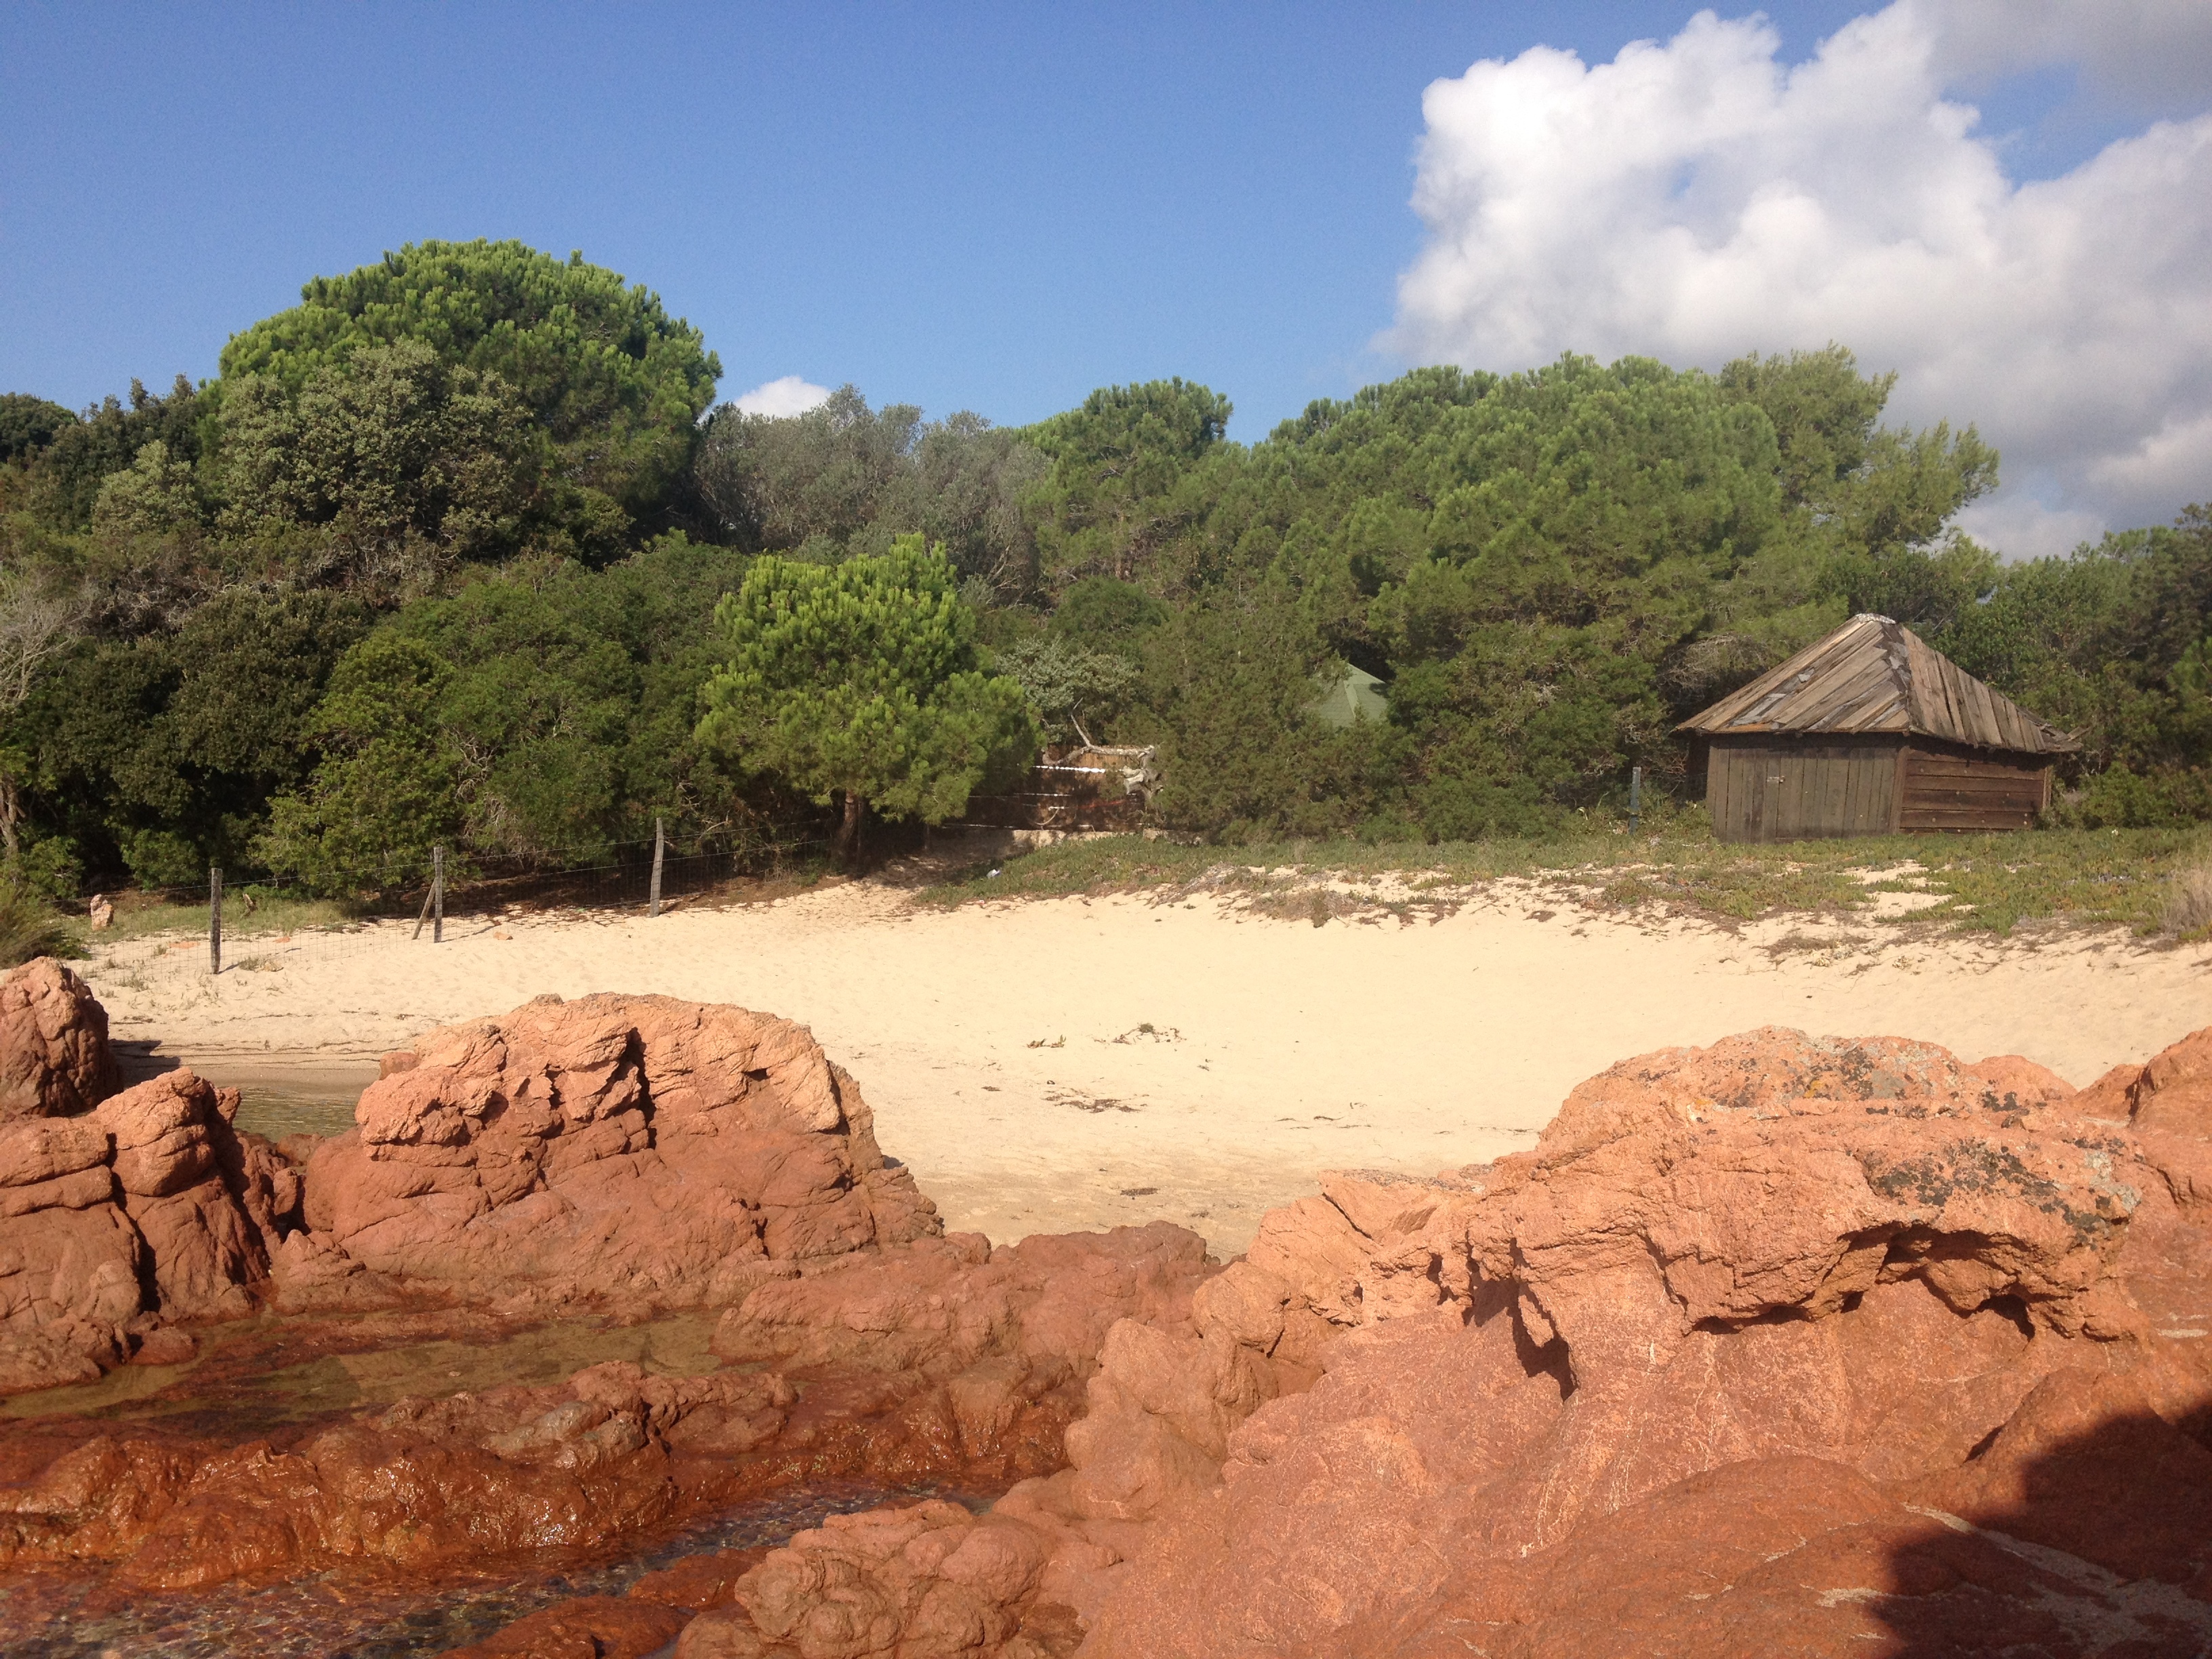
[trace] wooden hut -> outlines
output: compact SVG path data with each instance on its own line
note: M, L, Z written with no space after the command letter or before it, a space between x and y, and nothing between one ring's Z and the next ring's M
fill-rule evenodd
M1031 830L1133 832L1139 829L1152 793L1159 782L1155 747L1117 747L1080 744L1048 747L1018 787L1002 795L971 798L963 823L967 828Z
M2053 756L2078 748L2076 742L1965 672L1891 617L1863 614L1676 728L1692 738L1693 774L1703 750L1708 802L1717 836L1724 841L1773 841L1922 830L1995 830L2028 828L2051 801Z

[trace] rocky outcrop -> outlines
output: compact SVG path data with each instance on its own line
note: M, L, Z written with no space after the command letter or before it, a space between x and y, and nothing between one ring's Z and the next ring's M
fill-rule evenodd
M953 1503L933 1503L837 1517L770 1555L737 1583L732 1607L705 1613L685 1628L676 1647L676 1659L794 1659L801 1656L855 1653L953 1656L986 1652L1006 1659L1054 1659L1072 1650L1080 1633L1066 1607L1038 1601L1036 1593L1054 1541L1048 1534L1008 1514L975 1515Z
M307 1234L286 1243L275 1265L284 1305L307 1307L430 1295L558 1305L617 1298L631 1310L729 1304L787 1265L935 1235L942 1224L905 1170L883 1158L860 1090L800 1026L773 1016L664 998L600 995L570 1002L544 997L508 1015L442 1029L387 1060L356 1111L356 1129L318 1146L306 1171Z
M688 1659L1097 1659L1267 1653L1285 1659L1440 1659L1440 1655L2197 1652L2212 1636L2212 1030L2080 1091L2016 1056L1969 1064L1927 1044L1768 1030L1625 1062L1577 1087L1532 1152L1427 1179L1348 1170L1265 1218L1247 1257L1220 1269L1195 1237L1164 1224L1003 1245L940 1229L903 1171L881 1157L860 1093L796 1025L733 1009L610 997L539 1004L427 1037L363 1097L355 1133L316 1148L305 1175L230 1125L235 1099L179 1073L72 1115L0 1122L0 1343L92 1369L179 1334L150 1321L222 1319L266 1294L300 1311L271 1354L332 1343L455 1341L472 1322L691 1310L684 1364L592 1364L561 1381L411 1398L228 1439L147 1425L50 1431L60 1454L10 1452L0 1494L0 1562L31 1575L96 1574L121 1596L295 1573L481 1573L506 1553L598 1551L795 1482L857 1475L1006 1492L994 1506L907 1503L834 1521L775 1551L717 1557L530 1615L474 1652L676 1652Z
M218 1089L188 1071L176 1071L131 1087L79 1117L21 1119L0 1124L0 1394L88 1380L137 1352L146 1358L188 1358L191 1342L171 1322L236 1317L252 1310L252 1287L267 1277L270 1249L286 1229L297 1224L299 1178L262 1140L234 1132L237 1091Z
M1203 1240L1182 1228L1162 1222L1100 1234L1042 1235L996 1249L981 1234L957 1234L896 1250L823 1263L816 1272L763 1285L722 1316L713 1339L714 1352L726 1359L852 1367L939 1378L964 1371L985 1358L1014 1357L1080 1378L1087 1377L1117 1320L1170 1330L1190 1328L1194 1297L1213 1271Z
M586 1549L793 1482L851 1475L894 1481L954 1479L994 1489L1058 1468L1104 1330L1156 1319L1188 1330L1193 1290L1214 1271L1195 1235L1158 1224L988 1251L973 1234L890 1248L819 1276L762 1285L724 1322L717 1340L744 1355L739 1365L694 1375L657 1375L622 1361L586 1367L561 1383L410 1399L304 1432L227 1444L131 1431L94 1436L0 1498L0 1566L97 1562L122 1590L191 1590L224 1582L347 1567L423 1572L544 1548ZM823 1303L842 1334L830 1343L811 1340L787 1291L838 1285ZM986 1309L988 1316L947 1334L945 1309Z
M118 1203L110 1137L102 1126L84 1119L20 1118L0 1125L0 1394L93 1379L128 1354L128 1328L143 1310L144 1243Z
M644 1528L806 1479L957 1480L995 1488L1058 1468L1107 1332L1119 1322L1188 1331L1193 1293L1217 1268L1195 1236L1166 1224L993 1249L978 1235L942 1238L934 1210L878 1147L862 1097L799 1026L767 1016L657 999L541 1000L507 1017L431 1033L362 1097L354 1133L317 1146L304 1173L232 1125L238 1097L179 1072L117 1095L88 1115L0 1125L24 1249L4 1286L18 1387L86 1379L129 1355L191 1358L190 1325L240 1316L270 1297L293 1316L270 1354L350 1353L369 1341L449 1340L462 1308L514 1331L555 1312L629 1322L671 1309L726 1306L705 1374L657 1375L625 1363L586 1368L560 1384L447 1395L234 1440L147 1431L88 1432L0 1497L0 1565L95 1564L118 1589L175 1592L308 1571L437 1571L526 1549L602 1547ZM582 1641L575 1616L515 1638Z
M117 1067L108 1046L106 1014L82 979L52 957L39 957L0 975L0 1121L73 1115L91 1109L121 1087Z
M295 1312L474 1303L518 1314L592 1308L636 1318L664 1309L729 1305L760 1285L842 1255L936 1236L941 1224L904 1169L881 1155L860 1091L800 1027L768 1015L657 998L540 999L510 1015L431 1032L412 1050L392 1055L356 1110L356 1129L315 1146L304 1170L267 1144L232 1128L238 1097L180 1071L84 1106L114 1075L100 1006L66 969L40 962L0 981L0 1070L40 1111L0 1120L0 1395L87 1379L128 1358L188 1358L183 1324L240 1316L266 1301Z
M181 1589L360 1562L416 1571L525 1548L592 1546L668 1517L683 1504L677 1466L688 1453L758 1446L785 1431L798 1395L779 1374L651 1376L633 1364L587 1367L562 1384L408 1400L283 1443L264 1437L228 1446L125 1434L96 1437L62 1457L0 1507L0 1562L112 1561L117 1583L137 1589Z
M263 1142L233 1128L239 1096L179 1070L121 1091L104 1012L83 982L61 963L41 957L0 976L0 1395L92 1378L125 1358L171 1359L190 1357L191 1340L169 1322L238 1316L254 1306L250 1287L267 1278L271 1246L298 1221L298 1175Z
M1892 1039L1846 1042L1772 1030L1626 1062L1577 1089L1534 1152L1428 1182L1349 1174L1267 1218L1249 1254L1197 1291L1188 1330L1118 1325L1109 1334L1063 1472L1018 1486L981 1522L942 1511L843 1522L767 1559L684 1637L687 1655L1063 1654L1117 1656L1516 1654L2195 1651L2212 1637L2208 1267L2195 1171L2212 1101L2212 1034L2083 1093L2016 1057L1966 1066L1938 1048Z

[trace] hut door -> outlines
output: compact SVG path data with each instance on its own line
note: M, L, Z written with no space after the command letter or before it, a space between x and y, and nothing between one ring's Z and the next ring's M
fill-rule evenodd
M1757 757L1757 775L1759 804L1753 834L1753 840L1769 842L1783 839L1781 793L1784 780L1780 769L1778 757L1762 754Z

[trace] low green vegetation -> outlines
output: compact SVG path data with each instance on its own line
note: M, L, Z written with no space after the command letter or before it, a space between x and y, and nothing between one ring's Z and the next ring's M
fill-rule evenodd
M1728 924L1793 915L1892 921L1900 927L2008 934L2024 924L2126 928L2142 935L2196 936L2212 924L2212 842L2201 830L2054 830L2000 836L1901 836L1764 846L1715 842L1692 813L1658 833L1633 841L1610 828L1561 836L1427 844L1300 842L1253 843L1233 849L1127 836L1065 841L968 872L923 891L922 902L943 905L1016 898L1142 894L1170 903L1215 896L1281 916L1432 915L1454 908L1474 889L1507 878L1527 884L1547 902L1608 912L1678 913Z
M44 896L4 874L0 874L0 969L10 968L40 956L68 957L81 954L73 929L57 915Z
M2073 831L2176 830L2212 817L2212 514L2116 534L2065 557L2008 564L1958 531L1959 511L1996 485L1999 459L1971 427L1885 425L1890 381L1835 344L1698 370L1573 356L1506 376L1433 366L1310 408L1255 442L1232 441L1229 398L1182 379L1103 388L1026 428L869 402L852 386L791 419L714 404L720 361L650 290L581 259L483 241L420 243L302 288L301 303L236 334L216 377L74 412L27 392L0 395L0 859L20 890L55 897L199 884L210 863L356 905L419 887L435 846L455 874L552 871L635 856L660 821L681 852L857 845L863 819L889 854L1008 781L1040 740L1154 747L1153 822L1250 863L1300 840L1406 866L1595 867L1588 826L1618 817L1638 766L1657 824L1696 799L1674 725L1861 610L1885 612L2081 739L2052 821ZM1792 852L1686 854L1700 907L1730 915L1833 860ZM1376 677L1388 718L1330 726L1312 711L1350 665ZM2062 874L2020 915L2059 914L2101 880ZM1994 926L2009 902L1964 886L1943 912Z
M230 890L224 896L223 933L227 949L234 942L288 937L296 932L315 929L328 930L359 926L366 918L364 908L357 902L248 888ZM196 903L128 896L116 906L109 928L88 935L88 943L112 945L148 937L178 934L204 939L209 932L210 908L205 901Z

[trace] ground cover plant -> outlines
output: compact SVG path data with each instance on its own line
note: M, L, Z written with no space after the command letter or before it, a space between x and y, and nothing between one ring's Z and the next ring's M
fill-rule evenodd
M2212 840L2196 829L2050 830L1998 836L1907 835L1770 845L1718 843L1691 814L1656 834L1634 838L1604 826L1566 835L1430 844L1333 841L1256 842L1231 848L1132 836L1070 839L962 872L921 891L921 902L940 905L1027 898L1136 894L1171 903L1212 895L1265 913L1322 922L1341 916L1421 918L1446 912L1488 884L1515 880L1564 904L1615 912L1664 909L1727 925L1789 915L1895 921L1901 926L2006 935L2022 927L2125 927L2141 936L2197 937L2212 925ZM1887 894L1911 895L1907 905L1885 906Z

